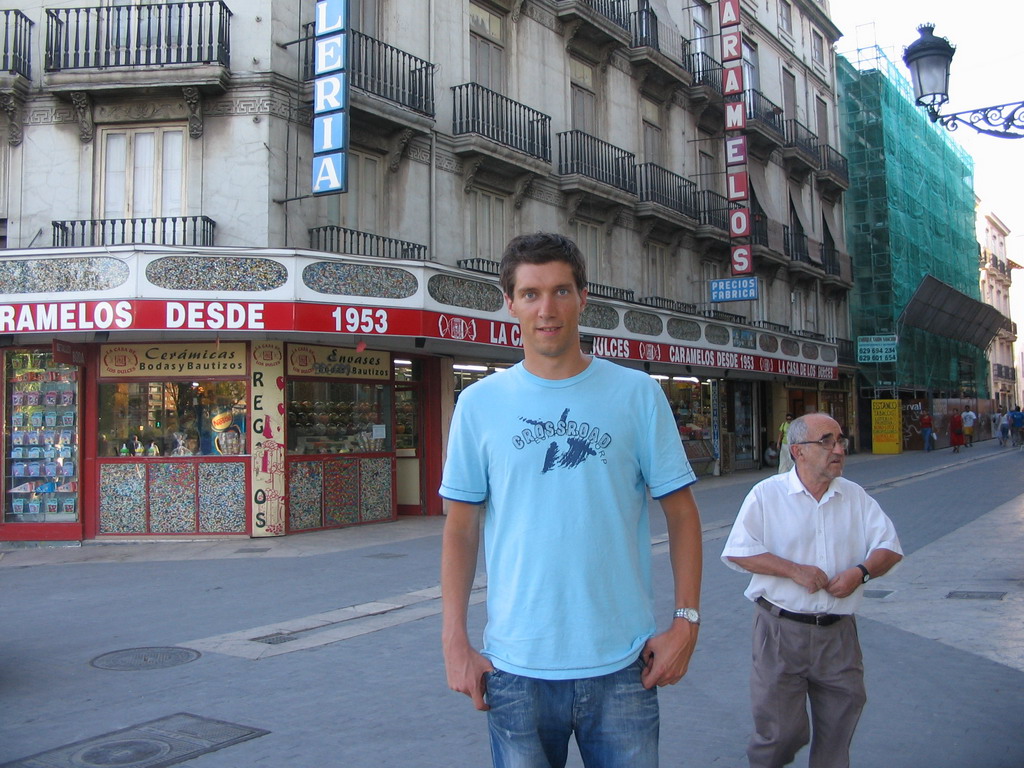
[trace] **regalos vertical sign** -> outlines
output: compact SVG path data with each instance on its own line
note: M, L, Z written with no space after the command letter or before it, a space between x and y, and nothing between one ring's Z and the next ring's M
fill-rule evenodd
M315 31L312 190L313 194L327 194L345 192L347 188L348 111L349 104L348 81L348 48L350 42L348 28L348 0L320 0L316 5Z

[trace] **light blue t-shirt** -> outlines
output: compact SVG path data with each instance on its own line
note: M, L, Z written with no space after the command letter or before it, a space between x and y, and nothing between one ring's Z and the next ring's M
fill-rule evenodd
M595 357L584 372L565 380L542 379L531 374L521 364L480 381L462 391L454 414L440 494L449 500L486 504L484 535L488 580L488 618L482 651L499 670L542 679L573 679L610 674L631 664L656 628L653 611L648 492L656 499L692 484L696 478L686 458L669 405L658 384L645 374Z

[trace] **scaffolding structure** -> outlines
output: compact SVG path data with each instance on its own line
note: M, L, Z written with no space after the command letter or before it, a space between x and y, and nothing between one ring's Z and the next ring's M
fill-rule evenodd
M853 265L854 284L850 310L857 335L898 334L897 361L861 366L862 385L870 389L938 397L960 396L988 398L985 350L913 327L899 327L899 317L927 273L974 299L980 299L978 250L974 219L973 159L943 130L930 122L923 110L914 106L911 84L879 47L859 48L853 60L837 56L841 138L849 161L850 189L845 193L846 241Z

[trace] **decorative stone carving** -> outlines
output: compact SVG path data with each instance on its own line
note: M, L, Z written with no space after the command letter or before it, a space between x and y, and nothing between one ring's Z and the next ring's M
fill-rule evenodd
M513 204L516 209L521 208L523 202L533 183L537 175L531 172L526 172L517 178L513 195Z
M91 142L95 134L95 125L92 113L92 102L91 98L87 92L75 91L70 94L75 114L75 118L79 125L79 134L81 143L87 143Z
M393 173L398 170L403 155L413 135L413 129L406 128L397 132L390 137L388 149L388 168Z
M16 146L20 145L23 139L23 118L22 111L23 101L14 93L10 92L0 93L0 107L8 117L8 143L12 146Z
M202 110L202 100L198 88L194 86L185 86L183 89L184 100L188 111L188 127L190 138L197 139L202 137L204 128Z

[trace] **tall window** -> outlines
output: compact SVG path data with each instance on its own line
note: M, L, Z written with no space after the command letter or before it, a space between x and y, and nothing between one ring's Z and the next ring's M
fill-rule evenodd
M779 0L779 26L781 30L791 35L793 34L792 13L792 4L787 0Z
M796 79L794 74L787 70L783 70L783 106L784 114L787 119L797 119L797 100Z
M838 317L839 317L838 306L838 302L833 298L829 298L824 301L823 314L823 332L826 338L831 339L838 338L839 334Z
M597 131L596 120L596 105L595 74L592 66L574 58L570 58L571 104L571 112L572 128L591 135L596 135Z
M499 261L507 240L506 229L506 218L507 198L480 190L472 190L471 195L471 206L472 216L469 225L469 248L471 257Z
M372 37L378 37L377 9L378 0L349 0L349 21L350 27Z
M176 125L161 127L118 128L105 129L102 133L102 174L101 217L106 219L117 218L166 217L183 215L185 204L185 126Z
M806 302L806 297L801 288L793 288L791 292L791 328L794 332L805 328L804 321L804 309Z
M663 245L656 243L647 243L644 247L643 274L642 278L645 295L668 297L672 293L669 273L667 248Z
M760 90L758 56L758 52L757 47L744 38L742 46L742 65L744 84L745 89Z
M605 277L602 266L603 244L602 230L599 225L577 220L576 225L575 240L584 257L587 268L588 281L602 283Z
M350 149L348 153L348 192L339 196L339 206L340 224L350 229L377 234L381 234L382 219L381 212L383 197L383 165L381 157Z
M495 91L502 92L504 84L504 18L488 9L471 2L469 6L470 24L471 74L473 82Z
M824 37L816 31L812 31L811 40L812 52L812 61L818 64L824 65Z
M643 97L641 103L643 134L643 162L663 165L662 132L660 125L660 108L656 103Z
M720 180L717 171L717 164L715 156L709 153L701 151L698 156L698 185L701 190L709 190L718 192L720 188Z
M816 97L815 101L816 111L816 128L819 144L830 145L830 136L827 103L822 99Z
M691 44L691 50L695 53L705 53L711 56L711 10L709 5L702 0L698 0L691 6L691 15L693 27L693 32Z

